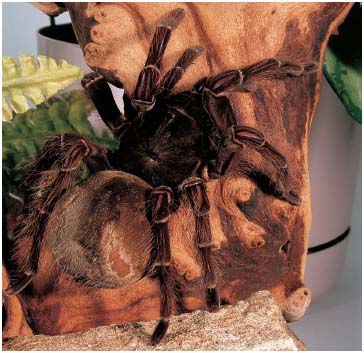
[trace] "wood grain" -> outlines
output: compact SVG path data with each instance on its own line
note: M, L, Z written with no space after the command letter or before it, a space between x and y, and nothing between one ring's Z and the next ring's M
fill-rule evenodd
M8 287L9 283L9 279L8 274L4 265L2 265L2 294L3 316L2 322L3 326L3 330L2 335L3 340L18 336L28 336L33 334L33 333L27 322L25 315L25 311L18 297L14 296L10 297L6 297L4 294L4 290ZM6 314L4 317L4 313Z

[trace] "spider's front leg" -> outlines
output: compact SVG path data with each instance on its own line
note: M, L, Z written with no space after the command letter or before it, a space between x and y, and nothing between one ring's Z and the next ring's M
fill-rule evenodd
M129 125L128 121L118 108L116 104L111 90L106 79L100 74L95 72L92 72L85 75L82 80L81 83L86 92L93 102L100 116L104 122L112 132L115 137L120 137Z
M216 286L217 282L216 273L216 266L212 252L213 245L209 219L210 204L207 195L205 183L201 178L195 177L191 177L183 182L181 186L182 192L186 195L194 214L195 220L195 231L196 243L200 256L204 278L205 294L207 309L211 312L216 312L220 306L220 299L218 290Z
M5 294L10 295L18 293L24 289L32 280L38 270L38 266L40 251L43 241L43 236L48 219L56 203L66 191L70 189L76 182L76 177L82 173L83 165L87 166L91 173L94 173L111 168L107 156L107 151L101 148L88 139L77 134L71 133L64 133L50 138L45 144L43 148L42 153L30 168L31 172L27 174L23 180L22 187L25 193L24 218L16 235L17 238L30 237L32 242L30 253L26 263L15 278L11 278L10 285L6 290Z
M235 168L240 155L238 152L243 148L247 146L259 153L266 162L273 167L276 172L276 180L271 179L272 193L294 205L300 205L300 199L298 195L289 189L288 180L288 170L286 158L269 143L261 132L251 127L241 125L237 125L236 119L229 101L227 97L223 96L218 96L208 89L205 88L203 92L203 102L204 108L208 113L211 120L216 130L215 136L217 140L217 158L215 166L215 170L218 175L225 175ZM259 174L266 175L256 170L251 176L255 176Z
M155 95L157 94L159 87L160 71L162 59L171 35L171 33L179 24L182 20L185 14L184 9L178 8L169 13L169 14L161 23L157 28L154 35L144 67L140 73L137 82L136 87L132 96L131 102L138 112L143 113L150 110L154 107L156 100Z
M171 94L176 84L180 81L188 67L193 64L194 60L200 56L205 49L201 46L194 46L196 47L189 48L185 50L176 63L173 68L170 69L161 80L160 85L158 92L159 96L166 98Z
M253 92L257 89L257 85L263 80L270 79L281 79L290 76L300 76L313 73L319 69L319 65L316 63L297 63L281 60L274 58L270 58L258 62L249 66L239 69L225 71L219 74L202 78L195 84L193 90L202 94L206 88L217 94L229 90L247 92Z

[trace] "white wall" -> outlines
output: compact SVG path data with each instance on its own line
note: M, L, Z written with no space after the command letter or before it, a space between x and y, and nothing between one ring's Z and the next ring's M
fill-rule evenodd
M18 3L2 2L2 22L3 38L2 55L6 55L16 57L20 54L37 54L36 32L41 28L50 25L49 17L41 12L30 4L23 2ZM55 21L59 24L71 22L68 13L64 13L56 17Z

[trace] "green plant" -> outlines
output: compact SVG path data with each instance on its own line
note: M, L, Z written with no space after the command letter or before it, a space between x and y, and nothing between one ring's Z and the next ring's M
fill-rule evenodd
M76 90L61 95L60 97L54 97L41 104L35 109L28 110L26 113L16 115L12 121L2 123L3 153L3 206L7 209L13 209L21 206L22 200L17 191L17 184L26 171L25 164L34 158L49 136L66 132L76 132L93 140L103 147L113 149L118 147L117 141L109 137L106 132L101 137L97 136L87 118L94 107L91 102L82 91Z
M339 35L331 37L329 43L324 62L324 73L330 84L344 105L350 116L360 123L362 120L362 106L361 102L362 90L361 82L362 70L362 32L361 28L362 24L361 15L362 11L360 3L356 3L351 10L343 24L339 28Z
M30 108L27 99L34 105L38 105L48 98L52 96L59 90L65 88L74 82L74 81L83 77L83 72L79 67L69 64L63 59L57 64L55 60L46 56L38 55L38 63L32 55L19 55L19 63L11 57L7 56L3 56L2 61L3 76L2 85L3 96L2 105L3 121L11 120L13 117L12 109L16 113L24 113Z

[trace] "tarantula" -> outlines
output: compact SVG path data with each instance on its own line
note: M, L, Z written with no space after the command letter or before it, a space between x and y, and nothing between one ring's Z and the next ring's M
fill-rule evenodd
M186 197L194 215L195 225L195 242L202 265L206 305L209 311L219 310L220 300L216 284L216 264L212 253L213 246L209 218L209 203L205 183L208 178L218 178L234 170L237 160L244 158L244 145L254 149L277 171L278 180L274 182L274 195L294 205L299 205L301 199L288 187L288 170L285 157L272 146L258 130L248 126L238 125L228 98L218 94L230 90L251 92L260 80L298 76L316 71L318 67L316 63L300 64L270 58L240 69L230 70L200 79L189 91L175 93L174 88L190 65L202 54L203 48L199 46L186 49L172 68L162 76L160 71L163 56L172 32L184 18L184 9L175 9L157 26L145 64L140 72L133 95L124 94L125 115L119 111L107 81L101 74L95 72L85 75L82 84L103 120L120 142L119 149L114 152L103 149L84 137L68 133L53 137L46 142L41 155L34 164L31 172L25 177L23 185L26 191L25 216L19 232L20 236L32 236L32 245L28 262L16 281L7 290L7 294L13 294L21 291L30 283L37 270L43 235L49 216L57 202L66 191L72 188L75 177L84 163L92 174L112 169L132 174L146 181L153 189L146 197L147 211L154 239L148 267L143 275L160 280L160 320L152 336L152 343L156 344L162 339L168 328L171 309L179 283L171 262L168 223L171 215L178 207L181 197Z

